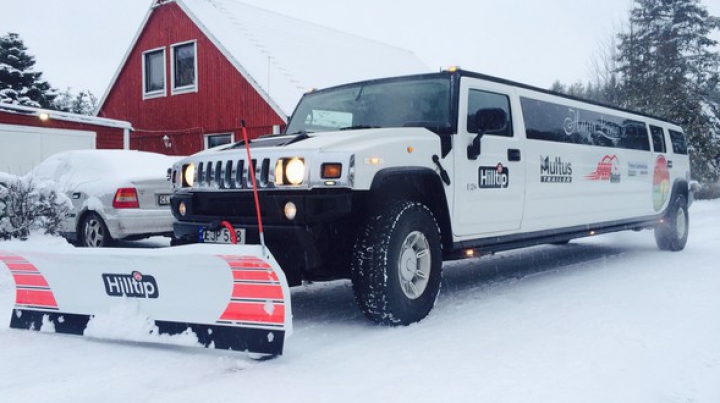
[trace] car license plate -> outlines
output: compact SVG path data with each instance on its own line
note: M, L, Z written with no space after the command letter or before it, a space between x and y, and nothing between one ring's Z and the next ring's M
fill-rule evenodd
M168 194L160 194L162 195L158 195L158 205L162 206L169 205L170 205L170 195Z
M226 228L222 228L218 230L212 230L202 229L201 231L202 237L201 241L204 243L213 243L228 244L232 243L230 231ZM245 229L235 229L235 233L237 237L237 244L245 244Z

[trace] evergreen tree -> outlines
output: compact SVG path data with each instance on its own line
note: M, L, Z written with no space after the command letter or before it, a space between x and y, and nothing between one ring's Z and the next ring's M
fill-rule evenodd
M712 98L712 93L717 90L720 61L720 55L713 49L718 43L709 36L720 27L720 19L710 16L698 0L635 0L635 5L631 12L629 29L619 35L616 71L620 77L622 106L661 117L679 124L685 129L690 147L692 168L695 178L705 181L716 181L720 172L718 157L720 153L720 115L718 115L717 100Z
M89 91L82 91L75 95L69 87L66 90L58 94L53 103L53 108L57 110L67 112L85 115L93 115L98 103L98 99Z
M9 33L4 36L0 36L0 103L6 103L45 108L52 108L52 102L56 95L47 81L42 80L42 72L34 72L35 58L27 53L27 49L17 33Z

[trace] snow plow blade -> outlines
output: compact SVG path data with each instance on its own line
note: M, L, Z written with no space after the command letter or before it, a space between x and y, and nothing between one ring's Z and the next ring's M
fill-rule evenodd
M290 294L285 275L270 252L258 245L190 245L157 249L85 249L63 248L40 251L37 245L14 243L0 251L0 262L12 273L16 286L16 299L9 327L14 328L83 335L93 338L197 346L272 355L282 355L286 335L292 333Z

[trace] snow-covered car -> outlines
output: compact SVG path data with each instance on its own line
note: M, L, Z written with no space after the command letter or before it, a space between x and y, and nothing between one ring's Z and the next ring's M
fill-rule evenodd
M109 246L119 239L133 240L159 235L172 237L173 217L169 207L169 199L172 189L167 177L168 170L178 158L155 153L125 150L78 150L59 153L47 158L33 169L27 176L56 182L59 188L71 199L73 207L61 226L61 234L70 241L80 246L95 247Z

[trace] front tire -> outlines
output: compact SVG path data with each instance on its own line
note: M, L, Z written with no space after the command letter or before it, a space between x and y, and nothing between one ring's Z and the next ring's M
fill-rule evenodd
M80 246L85 247L106 247L114 245L114 241L110 234L106 225L101 217L97 213L91 212L82 218L82 220L79 228L80 230Z
M442 263L440 231L432 213L425 205L415 202L401 201L392 204L379 213L371 215L361 232L353 253L352 270L352 282L356 300L365 316L378 323L389 325L406 325L419 321L428 315L435 303L440 288Z
M675 251L683 250L687 242L689 231L689 216L688 212L687 201L684 195L678 195L670 206L668 213L662 223L655 227L655 237L657 246L660 250Z

